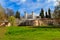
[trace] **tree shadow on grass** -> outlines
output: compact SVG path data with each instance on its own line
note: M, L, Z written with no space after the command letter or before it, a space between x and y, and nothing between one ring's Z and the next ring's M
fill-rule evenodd
M60 28L60 26L33 26L33 28Z

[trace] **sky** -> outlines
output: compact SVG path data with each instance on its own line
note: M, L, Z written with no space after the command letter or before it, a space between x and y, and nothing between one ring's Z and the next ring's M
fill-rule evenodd
M2 8L6 8L4 9L8 8L14 10L15 13L17 10L22 14L20 15L24 15L24 11L25 11L30 14L33 10L36 16L37 15L40 13L41 8L43 8L45 12L46 10L47 12L48 8L50 8L52 12L57 4L57 1L55 0L0 0L0 4L4 7Z

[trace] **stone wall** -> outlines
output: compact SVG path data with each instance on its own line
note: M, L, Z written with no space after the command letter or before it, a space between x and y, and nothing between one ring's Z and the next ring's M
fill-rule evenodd
M22 27L23 25L26 26L42 26L53 25L60 25L60 19L52 19L42 18L44 19L40 19L30 20L26 20L25 22L21 23Z
M46 18L42 19L39 19L40 22L39 23L43 24L43 26L50 25L60 25L60 19L51 19ZM43 23L41 23L41 22L42 22ZM40 24L40 26L41 26L41 25Z

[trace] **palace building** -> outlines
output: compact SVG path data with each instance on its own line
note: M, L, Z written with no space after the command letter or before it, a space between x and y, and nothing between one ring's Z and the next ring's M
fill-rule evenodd
M35 16L33 11L31 14L29 14L25 12L24 11L25 15L24 16L26 20L31 19L36 19L36 16Z
M24 18L21 19L20 22L19 26L41 26L54 25L60 25L60 19L48 18L42 18L39 16L35 16L35 13L33 12L30 14L29 14L25 12L23 13L25 13Z

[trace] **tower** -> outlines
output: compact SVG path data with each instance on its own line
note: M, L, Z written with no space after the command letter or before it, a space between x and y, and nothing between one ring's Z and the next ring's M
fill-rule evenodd
M34 12L32 10L32 19L34 19Z
M25 12L25 19L27 19L27 14L25 10L24 14Z

